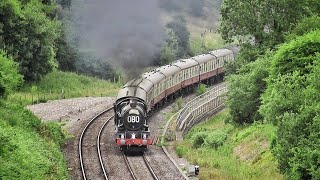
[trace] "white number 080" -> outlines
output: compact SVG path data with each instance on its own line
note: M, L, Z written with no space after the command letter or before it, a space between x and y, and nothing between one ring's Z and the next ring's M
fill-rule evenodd
M130 123L139 123L140 119L140 117L138 116L128 116L127 118L127 122Z

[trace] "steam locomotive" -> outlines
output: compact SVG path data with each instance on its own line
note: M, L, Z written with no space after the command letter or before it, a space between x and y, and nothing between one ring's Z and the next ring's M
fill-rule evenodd
M161 105L169 99L172 99L191 89L192 89L202 82L214 82L223 77L224 71L223 67L225 63L235 60L235 54L240 50L235 47L231 48L226 48L213 51L187 59L180 59L168 65L162 66L144 74L126 83L119 92L114 107L115 116L114 121L116 128L115 140L121 150L132 150L145 151L151 143L150 132L148 125L148 114L155 108Z

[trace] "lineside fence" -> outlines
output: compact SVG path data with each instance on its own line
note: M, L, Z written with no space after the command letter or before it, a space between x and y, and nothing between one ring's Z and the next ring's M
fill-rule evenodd
M227 88L227 84L224 82L215 86L210 90L202 95L198 96L194 99L186 104L184 108L181 111L177 119L177 126L176 126L178 131L186 132L187 131L193 126L198 123L206 117L215 113L223 108L225 104L224 104L226 97Z

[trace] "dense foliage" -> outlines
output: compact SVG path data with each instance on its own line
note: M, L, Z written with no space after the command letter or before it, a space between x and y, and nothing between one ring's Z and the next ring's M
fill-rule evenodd
M268 87L263 99L262 111L267 120L272 121L276 121L277 117L288 111L295 113L300 109L300 105L309 98L305 97L303 93L296 93L308 87L309 83L307 81L311 73L316 73L317 63L319 61L320 45L320 30L318 30L298 38L286 44L282 45L272 58L272 65L270 71L270 75L268 79ZM284 102L283 99L287 99ZM314 92L315 96L316 92Z
M6 50L7 50L8 54L12 55L14 60L19 63L21 73L26 81L31 81L38 80L53 69L57 67L54 57L55 57L55 52L54 48L55 44L55 40L59 37L61 23L54 19L54 12L55 8L51 1L41 3L40 1L36 0L28 1L28 2L16 0L5 0L0 2L0 46Z
M61 131L60 126L54 123L44 124L29 111L24 109L24 107L6 102L0 100L0 175L0 179L67 179L68 177L67 166L59 147L66 137Z
M270 63L269 59L267 54L265 58L261 58L244 66L240 69L238 74L234 74L230 75L227 79L230 83L228 95L228 106L230 109L230 114L233 118L233 121L239 124L247 123L251 123L255 120L260 120L261 117L258 111L261 101L259 97L263 93L266 88L266 83L263 79L269 76L268 67Z
M253 43L254 45L262 48L271 47L284 41L285 32L288 32L298 22L305 17L313 14L314 13L319 13L320 2L312 0L301 1L299 0L286 0L282 1L274 0L264 0L260 1L250 0L246 1L240 0L225 0L222 5L221 12L222 17L220 30L224 39L230 42L234 41L236 39L243 43Z
M100 78L112 80L116 75L116 74L120 72L116 72L110 64L104 59L96 57L93 53L89 52L79 52L78 55L78 59L75 63L75 65L77 72L87 75L99 77Z
M320 30L317 30L297 38L281 46L272 59L271 73L267 81L267 89L262 98L262 104L260 111L267 121L271 121L278 126L278 136L274 150L279 160L280 168L283 172L287 173L290 178L297 179L316 179L320 178L320 149L318 148L320 145L320 115L320 87L319 83L320 73Z
M278 172L276 165L277 164L269 148L275 133L275 127L269 124L263 124L257 123L251 126L244 126L238 127L225 122L229 115L228 111L223 111L207 121L199 124L192 128L184 137L183 142L179 143L176 148L176 151L178 155L188 159L189 162L200 165L200 179L251 179L282 179L282 176Z
M320 2L311 0L303 1L292 0L278 1L259 1L225 0L221 8L222 20L220 30L224 39L229 42L236 40L242 44L242 50L236 62L228 65L230 89L228 102L232 121L240 124L263 120L268 123L273 123L277 128L277 137L273 143L273 152L278 160L281 172L286 174L289 179L320 179L319 145L320 132L319 119L320 108L319 99L320 95L318 82L319 76L320 38L320 25L319 12Z
M2 97L8 95L8 93L15 89L22 81L22 76L19 74L18 69L18 65L13 61L11 57L8 57L4 51L2 50L0 50L0 97Z
M176 16L173 21L169 22L166 26L166 40L162 46L160 57L160 65L164 65L169 63L177 59L185 57L191 54L191 51L189 41L190 33L187 28L185 18L182 16Z

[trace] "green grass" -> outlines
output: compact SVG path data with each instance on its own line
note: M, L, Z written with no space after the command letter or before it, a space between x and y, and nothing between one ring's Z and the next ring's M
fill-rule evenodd
M43 123L30 112L21 106L0 100L0 175L0 179L69 179L66 162L60 149L60 145L64 142L66 136L61 131L60 125L56 123L51 123L47 124Z
M229 124L225 124L229 112L225 110L210 120L200 124L195 127L184 137L184 141L177 144L176 151L178 155L186 158L192 163L200 165L200 179L283 179L282 175L278 173L277 164L270 150L270 143L273 139L275 135L275 127L269 124L259 124L257 123L250 126L235 127L234 125Z
M198 37L190 38L190 45L192 53L196 55L199 54L205 53L212 50L224 47L225 45L220 35L215 33L208 33L204 35L202 36L204 37Z
M49 100L68 98L82 97L95 96L116 96L116 95L122 84L123 83L112 83L108 81L103 80L92 77L81 75L74 73L69 73L57 71L50 73L43 78L40 82L33 84L27 84L22 87L19 91L9 96L8 99L13 102L18 102L24 105L29 104L41 102L45 102Z

